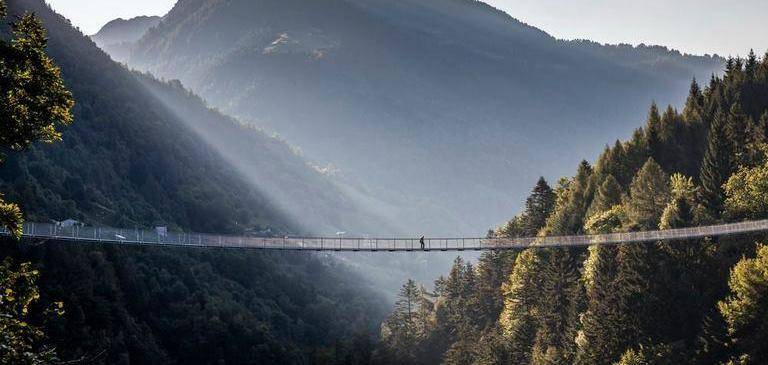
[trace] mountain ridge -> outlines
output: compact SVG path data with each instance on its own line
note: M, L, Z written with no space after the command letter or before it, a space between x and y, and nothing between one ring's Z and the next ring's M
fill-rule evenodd
M582 157L599 153L593 146L627 133L644 115L649 101L679 105L692 77L705 78L722 67L720 58L687 56L659 47L606 47L559 40L481 2L463 0L403 1L360 0L286 1L181 1L138 42L127 64L164 78L177 78L216 107L278 133L302 149L307 157L322 164L333 163L340 171L378 194L376 198L410 210L401 221L409 232L479 234L478 227L494 225L503 214L520 206L517 199L539 175L556 178Z
M139 16L129 19L117 18L104 25L97 33L90 36L93 41L113 57L117 61L124 62L129 58L133 47L138 40L150 29L155 26L161 21L161 17L157 16Z

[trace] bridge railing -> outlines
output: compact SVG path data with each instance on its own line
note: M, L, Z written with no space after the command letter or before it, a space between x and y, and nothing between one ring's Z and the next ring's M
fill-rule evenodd
M368 238L292 237L272 238L249 236L238 236L180 232L159 232L155 230L103 227L67 226L50 223L30 223L24 223L23 232L24 237L69 241L96 242L124 244L238 248L302 250L373 251L409 251L422 249L419 239L411 238ZM768 220L760 220L699 227L683 228L655 231L616 233L596 235L559 236L512 238L425 238L423 248L429 250L459 250L504 249L535 247L574 246L585 246L597 244L610 244L667 240L676 240L761 231L768 231ZM0 234L9 234L4 228L0 228Z

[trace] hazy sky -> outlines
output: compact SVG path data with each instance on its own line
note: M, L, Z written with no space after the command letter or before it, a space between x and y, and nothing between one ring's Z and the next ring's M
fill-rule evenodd
M700 54L743 55L752 47L759 55L768 50L767 0L548 0L487 0L491 4L508 12L514 17L544 30L556 37L568 39L579 38L589 39L604 43L659 44L690 53ZM118 17L126 18L141 15L162 15L172 7L174 0L48 0L52 7L69 18L87 34L95 33L105 22Z

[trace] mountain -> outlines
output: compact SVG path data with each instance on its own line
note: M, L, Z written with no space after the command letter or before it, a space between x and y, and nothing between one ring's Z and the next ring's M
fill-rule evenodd
M131 50L135 42L139 40L149 29L155 26L160 22L161 18L157 16L141 16L129 19L124 19L120 18L110 21L101 28L99 32L90 37L101 48L108 52L117 61L122 62L126 60L130 55Z
M305 203L307 220L322 216L327 224L348 213L362 218L366 213L354 210L329 180L310 166L287 144L208 108L199 98L175 84L162 82L130 71L116 62L40 0L8 0L9 19L29 11L39 16L49 33L48 53L60 68L66 85L75 97L74 124L64 129L61 143L37 144L26 151L9 153L0 168L0 189L8 201L18 202L30 222L75 218L87 223L129 227L167 226L174 230L217 232L303 233L315 228L291 218L282 202L275 202L266 190L277 184ZM53 322L40 321L62 358L100 364L133 363L149 364L270 363L333 363L365 361L367 347L387 301L375 292L374 285L336 258L323 255L213 250L190 251L170 248L126 247L50 242L14 243L5 239L0 248L0 257L32 262L40 271L41 305L63 300L66 314ZM231 149L212 148L210 139L231 137ZM229 154L242 153L241 165L232 164ZM9 38L8 25L2 23L0 37ZM216 129L216 133L201 135L202 128ZM269 175L269 184L255 177Z
M377 0L230 0L182 0L138 41L127 64L163 78L178 79L216 107L277 133L301 148L305 156L320 165L333 164L336 177L397 208L395 218L405 232L435 234L479 234L521 203L518 199L539 176L558 177L581 158L599 153L599 144L626 133L643 116L648 102L679 104L692 77L707 78L722 67L722 58L711 56L693 56L654 46L606 46L584 41L560 41L481 2L468 0L391 1Z
M89 223L122 226L174 225L198 231L233 231L273 229L286 233L333 232L351 225L364 227L367 221L386 232L386 227L372 215L362 210L329 178L310 165L287 143L211 109L199 98L176 83L159 82L147 76L129 72L115 63L92 43L64 25L54 23L50 25L50 53L62 68L63 76L75 95L77 105L74 111L77 123L65 131L63 144L35 146L29 153L11 155L0 174L2 184L9 187L8 197L20 201L32 220L76 218Z

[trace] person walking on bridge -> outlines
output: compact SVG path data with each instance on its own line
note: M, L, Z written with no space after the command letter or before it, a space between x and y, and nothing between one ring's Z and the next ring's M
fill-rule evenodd
M426 249L425 248L425 236L421 236L420 241L420 245L422 250Z

